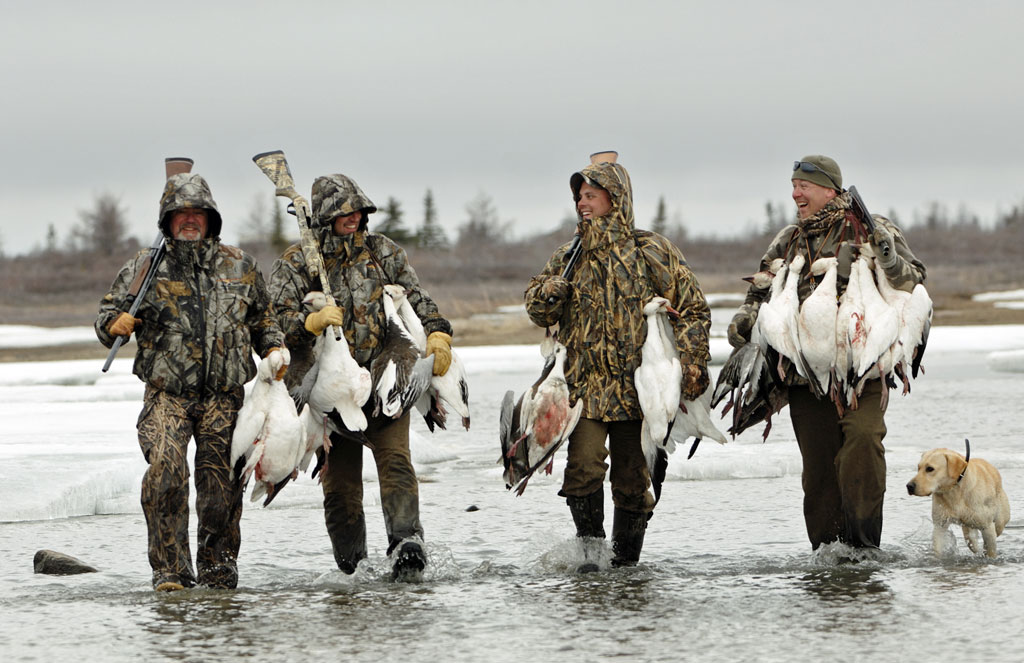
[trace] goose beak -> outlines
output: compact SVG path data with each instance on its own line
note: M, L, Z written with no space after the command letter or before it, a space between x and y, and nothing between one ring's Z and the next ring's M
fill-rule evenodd
M671 320L677 320L679 317L679 312L670 306L666 306L665 308L668 315Z

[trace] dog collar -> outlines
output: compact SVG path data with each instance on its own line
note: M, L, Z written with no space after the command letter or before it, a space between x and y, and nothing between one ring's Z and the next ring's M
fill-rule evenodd
M957 480L957 485L962 480L965 474L970 458L970 449L969 440L965 438L966 455L965 458L965 466L959 476Z

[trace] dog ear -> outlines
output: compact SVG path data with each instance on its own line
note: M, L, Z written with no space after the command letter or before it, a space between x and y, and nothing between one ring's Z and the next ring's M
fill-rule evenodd
M953 482L957 482L961 474L965 469L967 465L967 461L960 454L950 451L945 452L947 471L949 477Z

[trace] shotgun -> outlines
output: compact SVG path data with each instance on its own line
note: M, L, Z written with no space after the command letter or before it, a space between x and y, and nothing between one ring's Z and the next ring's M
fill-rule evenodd
M149 252L132 282L121 308L128 307L126 313L134 317L145 295L148 291L166 251L166 239L161 231L152 245ZM191 172L191 168L194 163L192 159L176 157L165 159L165 174L167 179L177 174ZM107 372L120 348L129 337L118 336L115 340L102 368L102 372Z
M873 217L867 209L865 204L855 186L850 186L848 190L851 195L851 201L854 210L866 227L869 233L874 233L875 227L875 223ZM883 257L888 257L891 249L887 241L879 244Z
M307 270L311 277L319 279L321 289L325 296L328 305L336 305L328 280L319 244L310 227L308 221L311 211L308 201L297 192L289 166L283 151L277 150L254 155L253 160L260 169L276 186L275 195L288 198L292 201L300 232L300 240ZM340 339L340 330L334 327L335 339Z

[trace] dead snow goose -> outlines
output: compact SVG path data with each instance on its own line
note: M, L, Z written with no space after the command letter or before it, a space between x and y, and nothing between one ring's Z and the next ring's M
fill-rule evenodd
M800 353L808 370L807 377L813 392L819 397L829 392L830 376L836 356L836 326L838 310L837 297L837 271L838 261L836 257L823 257L813 262L810 269L811 274L821 279L813 291L800 306L798 320L798 332Z
M673 424L675 413L679 408L682 371L676 342L669 323L669 316L679 316L666 298L654 297L643 308L647 324L646 338L641 348L641 363L634 372L634 383L643 416L641 431L641 446L649 471L653 477L658 451L664 449Z

